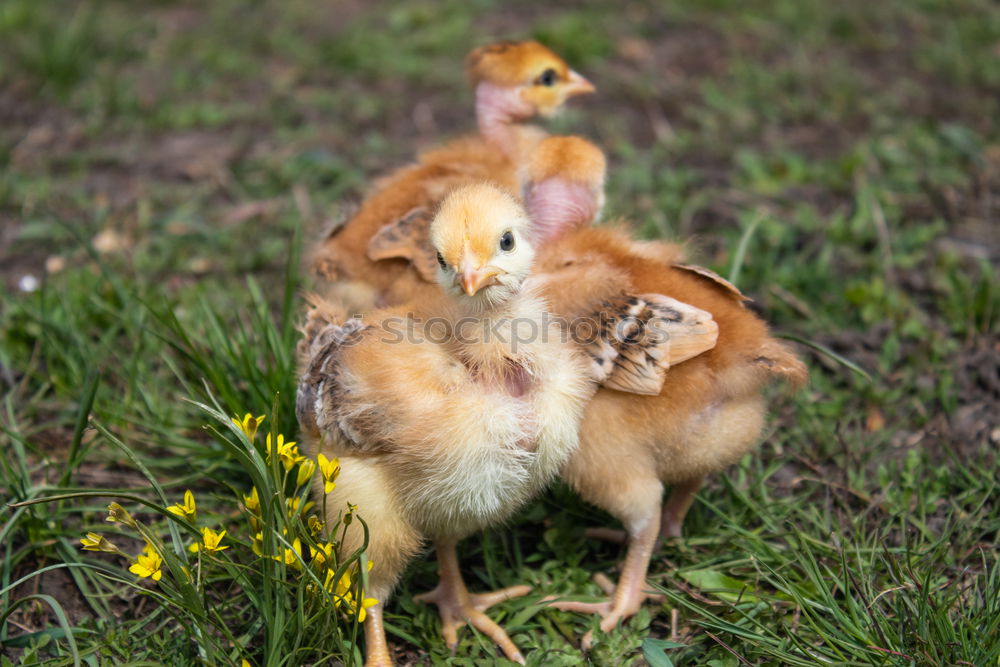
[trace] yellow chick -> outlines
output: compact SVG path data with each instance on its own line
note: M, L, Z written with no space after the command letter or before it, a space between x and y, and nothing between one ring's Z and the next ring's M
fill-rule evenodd
M483 595L469 595L459 572L455 552L456 540L503 520L534 495L560 470L576 447L581 410L593 391L586 360L544 318L546 304L533 289L525 286L534 258L529 218L514 197L494 186L484 184L459 188L444 201L429 231L443 294L408 306L371 313L365 320L347 319L335 304L315 302L299 349L302 368L296 411L312 452L340 458L341 471L336 488L326 495L320 480L314 490L334 521L346 503L355 503L370 529L367 557L374 562L367 593L380 602L369 610L365 624L367 665L391 665L382 623L382 608L406 565L428 538L436 543L441 577L440 586L424 598L439 605L447 644L457 645L457 628L466 621L491 637L511 660L524 660L505 632L482 612L496 601L527 592L525 586ZM349 555L363 543L362 527L354 521L339 549Z

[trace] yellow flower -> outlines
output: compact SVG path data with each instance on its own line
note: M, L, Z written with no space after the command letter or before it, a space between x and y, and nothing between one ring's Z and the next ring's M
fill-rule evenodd
M364 598L359 609L357 610L357 614L358 622L361 623L365 622L367 611L366 613L366 609L373 606L378 604L380 602L374 598Z
M118 547L113 544L103 536L89 531L86 536L80 539L83 550L97 551L120 554L122 553Z
M339 608L345 605L349 612L357 615L359 622L364 622L366 615L366 609L378 603L378 599L361 596L360 586L354 586L355 582L361 584L358 580L352 581L351 570L345 571L335 582L335 574L332 568L327 570L324 585L324 589L333 595L335 607ZM321 546L327 557L332 553L333 543ZM367 570L371 572L374 562L369 560L367 564ZM355 597L356 593L362 597L361 606L358 605ZM317 553L314 557L314 563L324 557Z
M252 667L252 664L245 658L241 660L241 667Z
M150 578L158 582L162 576L162 559L153 546L147 542L144 548L143 553L138 555L135 563L130 566L129 571L143 578Z
M334 586L334 580L335 574L333 570L327 570L324 584L324 588L329 592L334 594L337 607L341 604L345 598L351 597L349 591L351 585L351 578L349 572L343 573Z
M301 504L302 506L302 498L298 497L286 498L288 514L289 518L293 517L298 511ZM302 511L306 512L314 506L314 502L308 500L303 507Z
M253 441L256 433L260 425L265 419L264 415L253 417L250 413L246 413L241 421L238 417L232 417L232 422L246 435L248 440Z
M275 448L272 442L271 434L269 433L266 439L266 449L268 456L268 462L270 462L272 453L276 454L280 459L286 471L289 471L295 464L305 460L305 457L301 456L294 441L285 442L284 436L280 434L277 437L277 445Z
M321 452L317 458L320 471L324 481L324 493L330 493L336 486L336 480L340 473L340 468L339 459L335 457L331 460L326 458Z
M262 532L257 532L254 536L252 544L252 549L254 553L258 556L263 556L263 537Z
M109 515L105 521L121 523L129 526L133 528L137 528L137 523L127 510L125 510L118 502L111 502L108 506Z
M327 542L322 544L318 544L316 549L313 550L312 563L321 569L331 557L332 559L333 550L335 545L331 542Z
M247 510L255 514L259 514L260 508L260 501L257 489L254 486L250 495L243 495L244 504Z
M358 622L362 623L366 620L367 609L379 603L378 599L372 598L363 598L361 604L358 605L352 592L346 592L341 594L339 593L335 595L335 604L339 608L343 603L350 612L356 614ZM338 592L342 586L338 583Z
M202 549L207 552L217 552L229 548L229 546L220 546L221 541L225 536L227 531L224 530L218 533L207 527L203 527L202 532L202 540L201 544L195 543L189 547L189 551L194 553Z
M304 459L300 464L297 477L297 486L301 486L307 483L311 479L316 468L315 463L308 459Z
M257 531L260 527L260 522L258 518L260 515L260 499L256 487L253 487L251 494L243 496L244 506L250 514L249 520L252 528Z
M321 520L315 515L308 515L307 523L310 534L314 536L319 535L325 526L325 522Z
M283 558L278 556L273 556L274 560L283 561L285 565L297 570L301 570L301 556L302 550L300 538L295 538L292 543L292 549L286 548L284 550Z
M183 503L179 503L166 508L168 512L194 522L196 518L196 503L193 494L190 490L185 490Z

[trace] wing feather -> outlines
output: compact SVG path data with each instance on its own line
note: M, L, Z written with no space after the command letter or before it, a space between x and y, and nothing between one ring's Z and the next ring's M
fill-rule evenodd
M752 301L752 299L744 295L734 284L712 271L704 267L694 265L678 264L674 264L672 267L684 271L711 283L739 302Z
M594 315L593 336L582 342L592 361L592 376L606 388L643 395L657 395L661 391L666 373L671 366L696 356L714 347L718 336L718 327L710 313L663 295L655 294L632 295L622 294L618 298L606 301Z
M421 277L428 282L434 282L437 274L437 264L436 255L430 243L429 232L432 216L429 210L423 207L416 207L397 220L382 227L370 240L367 251L368 257L374 261L396 258L404 259L411 262Z
M315 307L310 313L304 330L305 336L300 347L300 355L305 357L305 369L298 384L296 400L296 414L302 429L316 433L339 432L345 442L354 447L358 453L373 453L386 448L390 445L379 438L378 419L369 406L355 402L346 386L342 358L346 348L359 342L371 328L359 319L351 318L339 323L326 319L321 309Z

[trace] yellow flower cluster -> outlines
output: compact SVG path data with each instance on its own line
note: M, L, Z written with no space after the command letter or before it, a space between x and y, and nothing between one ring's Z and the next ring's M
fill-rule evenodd
M298 463L305 461L305 457L300 455L295 441L285 441L284 435L278 434L276 440L276 446L272 441L270 432L266 438L266 442L267 462L271 462L272 456L277 455L281 462L287 472Z
M364 596L361 589L361 578L355 568L337 574L336 541L333 537L322 538L327 526L322 517L312 513L315 503L305 498L303 489L318 473L325 494L335 490L341 470L339 460L320 453L313 461L300 453L296 442L285 439L284 434L266 435L264 453L269 464L277 458L284 470L283 482L294 478L296 495L282 499L289 522L277 554L266 554L272 559L282 563L291 570L302 571L306 563L323 586L309 584L314 593L321 589L331 596L335 607L364 621L367 609L379 603L377 599ZM115 554L130 559L129 571L140 577L158 582L163 578L165 556L171 556L152 532L140 523L118 502L109 503L107 521L129 527L140 534L145 543L142 551L134 557L124 552L102 535L90 531L79 541L84 550ZM257 487L241 498L252 530L251 549L259 557L264 557L265 512L278 497L262 498ZM228 531L201 526L199 538L188 546L188 551L198 555L200 568L202 555L215 555L230 548L231 544L224 544ZM165 508L170 515L194 529L197 520L197 502L192 490L185 490L181 501ZM252 443L266 416L247 413L242 417L233 417L231 422ZM358 507L349 503L340 523L345 527L351 524ZM295 534L296 517L301 517L309 534ZM181 570L190 582L192 574L180 563ZM168 572L174 572L177 564L171 560Z
M150 578L155 581L159 581L162 576L162 558L156 547L150 541L146 540L143 551L134 558L128 555L102 535L92 532L88 532L85 537L80 539L81 546L84 550L111 553L128 558L132 561L129 570L143 578ZM113 502L108 505L108 522L119 523L134 528L139 529L138 522L118 502Z
M324 493L330 493L336 486L336 480L340 472L340 464L337 458L329 459L320 452L315 462L300 454L296 441L287 441L282 433L273 438L268 432L265 443L265 451L268 463L277 455L287 473L298 464L299 466L296 477L296 486L302 486L311 480L318 466L324 483ZM256 417L246 412L242 418L235 416L231 418L232 423L252 442L265 418L264 414ZM257 508L247 504L247 508L254 512ZM184 505L177 505L177 509L183 511ZM185 506L188 500L185 495Z
M139 531L144 538L145 544L142 552L133 558L124 552L100 534L89 532L80 540L81 546L84 550L112 553L128 558L131 562L129 571L143 578L148 578L158 582L162 577L163 558L158 546L154 545L144 528L117 502L113 502L108 505L108 522L119 523ZM192 543L187 549L193 553L202 552L211 553L220 552L230 547L221 543L226 534L226 529L218 532L203 526L201 533L202 537L201 542ZM191 521L196 518L197 505L193 492L186 490L183 502L165 508L169 513Z

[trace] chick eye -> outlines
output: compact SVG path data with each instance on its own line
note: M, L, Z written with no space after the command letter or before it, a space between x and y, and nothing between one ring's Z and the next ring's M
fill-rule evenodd
M503 233L500 239L500 243L499 243L501 250L508 252L512 250L514 246L514 239L513 235L511 231L507 231Z
M551 68L544 71L536 80L536 84L551 87L557 82L558 76L555 70Z
M437 260L438 263L441 268L441 269L446 270L447 268L447 264L444 259L441 253L439 251L436 256Z

